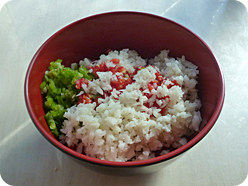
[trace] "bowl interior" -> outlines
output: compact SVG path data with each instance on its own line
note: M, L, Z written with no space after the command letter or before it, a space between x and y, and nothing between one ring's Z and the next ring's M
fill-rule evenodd
M38 51L32 60L27 73L25 89L25 93L27 105L31 117L38 128L42 128L42 132L53 137L44 118L43 102L39 87L42 81L44 74L48 67L50 62L58 59L62 59L64 64L67 66L86 57L93 59L98 59L99 55L110 49L115 49L119 50L125 48L136 50L143 58L148 58L153 57L159 53L162 49L170 49L170 56L177 57L186 56L186 59L192 62L198 66L200 71L198 82L199 95L202 103L201 113L203 120L201 126L202 130L206 124L211 125L208 130L212 127L219 114L221 107L216 110L217 106L223 101L223 81L221 73L217 63L213 55L204 42L188 30L173 22L160 17L147 14L131 12L114 12L116 13L102 14L77 21L59 31L46 41ZM208 123L214 113L217 117L212 119L212 123ZM201 137L205 135L206 131Z

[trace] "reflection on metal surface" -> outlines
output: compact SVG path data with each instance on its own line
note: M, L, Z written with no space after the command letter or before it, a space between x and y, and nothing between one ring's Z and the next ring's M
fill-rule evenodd
M5 137L4 136L3 140L0 141L0 148L6 144L8 142L14 137L16 136L16 134L20 133L25 127L32 123L31 119L28 119L28 120L19 125L18 127Z
M175 7L181 0L178 0L171 5L162 13L161 12L161 16L165 15L165 14Z

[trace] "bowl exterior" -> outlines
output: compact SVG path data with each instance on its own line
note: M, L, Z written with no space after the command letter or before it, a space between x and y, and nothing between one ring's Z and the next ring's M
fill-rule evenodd
M154 164L147 166L139 166L125 167L117 166L119 167L113 166L108 166L96 164L88 163L90 162L81 161L80 159L74 158L70 156L68 157L71 157L73 161L75 161L79 164L88 169L102 174L116 176L134 176L147 174L151 174L155 173L160 170L165 168L172 163L184 155L184 153L181 154L173 158Z

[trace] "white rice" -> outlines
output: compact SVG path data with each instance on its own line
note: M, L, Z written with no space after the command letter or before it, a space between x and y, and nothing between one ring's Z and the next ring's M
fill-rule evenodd
M111 96L98 100L101 104L96 108L96 103L86 104L81 103L68 109L64 116L65 118L61 131L64 135L60 136L61 140L69 146L76 146L79 153L84 153L89 156L104 160L115 161L142 160L152 158L160 151L161 155L167 153L173 148L177 148L187 143L187 137L194 133L199 131L199 126L201 122L201 116L199 110L201 106L201 102L198 98L196 88L198 71L196 66L190 62L185 60L185 57L176 59L167 56L169 51L163 50L159 55L148 61L142 58L134 51L124 49L120 51L112 51L107 55L101 55L99 60L93 62L88 59L81 60L79 65L84 65L89 68L93 64L99 64L104 61L107 61L107 66L112 68L115 64L109 61L114 58L120 59L120 65L127 69L128 72L134 72L134 67L144 66L148 63L156 67L148 66L144 69L139 71L134 77L134 83L128 85L125 89L112 91ZM112 89L110 85L111 80L116 79L111 72L98 72L99 79L91 81L88 86L83 86L84 92L92 94L99 94ZM155 68L159 70L162 75L168 78L167 83L152 90L153 95L149 100L139 88L143 88L145 93L148 91L147 84L155 79ZM167 109L164 113L160 113L161 109L154 107L149 108L143 105L148 102L151 106L155 101L162 106L166 105ZM166 84L170 84L172 80L176 80L179 86L174 86L168 89ZM156 96L159 97L169 96L171 100L155 100Z

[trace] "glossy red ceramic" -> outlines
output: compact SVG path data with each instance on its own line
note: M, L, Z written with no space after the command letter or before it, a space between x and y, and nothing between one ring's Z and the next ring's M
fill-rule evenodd
M201 39L186 28L176 23L165 18L145 13L133 12L114 12L110 13L104 13L79 20L63 28L51 36L39 49L34 56L28 68L25 81L25 98L28 111L35 125L44 137L56 147L70 155L97 167L108 167L121 169L123 167L129 168L138 167L145 167L167 161L176 156L189 149L202 139L210 130L215 123L221 111L224 99L224 82L222 73L219 65L210 49ZM200 73L198 81L199 94L202 102L201 112L203 120L201 124L201 131L191 140L185 145L165 155L147 160L128 162L114 162L101 160L78 153L63 145L58 141L54 137L50 131L44 118L44 114L42 96L39 87L42 81L44 74L48 67L50 62L58 59L62 59L64 64L68 66L72 63L84 58L96 59L108 49L119 49L127 48L135 50L144 58L154 57L163 49L170 49L170 56L177 57L185 55L187 60L191 61L199 67Z

